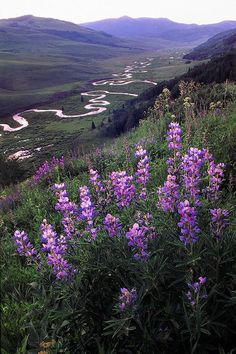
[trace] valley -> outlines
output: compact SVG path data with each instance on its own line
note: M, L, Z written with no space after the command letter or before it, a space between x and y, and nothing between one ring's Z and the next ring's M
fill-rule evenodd
M88 91L79 90L68 96L60 98L50 103L37 105L33 108L21 111L13 115L13 119L9 116L1 120L0 126L1 132L1 147L6 157L17 158L28 168L39 163L50 156L62 154L72 149L86 152L110 139L104 135L104 130L110 123L112 119L112 113L114 109L122 108L125 102L133 97L137 97L141 92L161 81L173 77L186 71L193 64L186 64L182 59L183 51L152 52L147 58L144 54L116 59L110 59L103 63L109 73L114 69L115 73L108 75L105 79L98 76L97 80L84 82L83 85Z

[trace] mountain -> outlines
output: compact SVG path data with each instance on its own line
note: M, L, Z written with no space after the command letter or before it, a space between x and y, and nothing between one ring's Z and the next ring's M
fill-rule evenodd
M236 27L235 29L227 31L222 32L209 39L209 40L193 49L194 50L184 56L184 59L199 60L201 60L215 57L219 55L221 55L230 51L233 49L236 49Z
M202 42L220 32L234 28L236 28L236 21L224 21L219 23L206 25L188 24L178 23L165 18L136 18L136 19L125 16L117 19L109 19L93 22L83 23L83 26L99 31L103 31L109 34L123 38L142 39L155 41L158 45L160 40L162 41L171 42L176 45L189 44L196 42Z
M66 54L72 54L76 56L77 48L76 44L99 45L129 49L133 45L122 39L116 38L112 35L83 27L69 22L48 18L41 18L28 15L16 18L0 20L0 47L1 52L11 52L16 53L23 52L40 53L45 52L48 54L55 54L62 51ZM79 54L83 56L83 52Z

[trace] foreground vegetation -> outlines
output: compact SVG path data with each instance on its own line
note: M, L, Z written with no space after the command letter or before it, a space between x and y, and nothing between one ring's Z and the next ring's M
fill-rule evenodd
M10 353L126 353L232 353L235 348L235 310L236 248L234 215L235 195L234 184L235 134L236 124L235 85L225 84L211 90L211 97L218 97L221 89L223 101L213 100L200 108L201 94L208 91L206 86L182 82L180 86L181 97L174 101L166 88L157 99L153 108L149 110L148 117L140 122L140 126L104 149L99 149L81 159L55 159L42 165L33 178L23 183L1 202L2 217L1 230L3 244L2 287L2 353Z

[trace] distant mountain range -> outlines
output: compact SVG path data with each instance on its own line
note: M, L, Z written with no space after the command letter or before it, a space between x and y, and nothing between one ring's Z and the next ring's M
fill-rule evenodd
M110 56L112 56L112 48L127 49L135 46L126 40L118 38L106 33L93 30L69 22L48 18L41 18L28 15L16 18L0 20L0 52L8 52L10 51L15 53L24 52L41 53L39 52L50 54L50 53L54 54L62 52L65 54L72 54L76 56L77 49L83 49L86 45L90 45L90 49L92 49L92 45L99 45L111 47L111 51ZM96 54L102 56L106 54L103 50ZM83 50L80 50L78 54L83 55ZM79 48L79 43L81 47Z
M184 56L184 60L185 59L201 60L211 58L224 54L231 51L231 50L236 49L236 27L235 29L227 31L222 32L218 34L211 38L207 41L193 49L194 50Z
M136 19L125 16L117 19L107 19L94 22L84 23L81 25L97 31L102 31L115 36L128 39L139 40L144 39L150 43L157 46L160 45L164 46L165 44L172 43L172 45L178 46L196 43L201 43L220 32L235 28L236 28L236 21L224 21L219 23L206 25L188 24L178 23L165 18L136 18Z

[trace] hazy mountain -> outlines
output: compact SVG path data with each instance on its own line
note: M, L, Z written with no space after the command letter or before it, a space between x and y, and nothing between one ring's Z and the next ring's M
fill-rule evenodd
M235 29L227 31L222 32L209 39L209 40L193 49L193 51L185 55L184 58L186 59L201 60L214 57L228 52L232 50L232 49L236 49L236 27Z
M175 42L176 45L196 42L197 41L202 42L220 32L234 28L236 28L236 21L224 21L219 23L206 25L188 24L178 23L165 18L140 18L134 19L126 16L116 19L109 19L93 22L83 24L83 26L99 31L103 31L109 34L124 38L141 39L141 38L154 41L158 44L160 40Z

